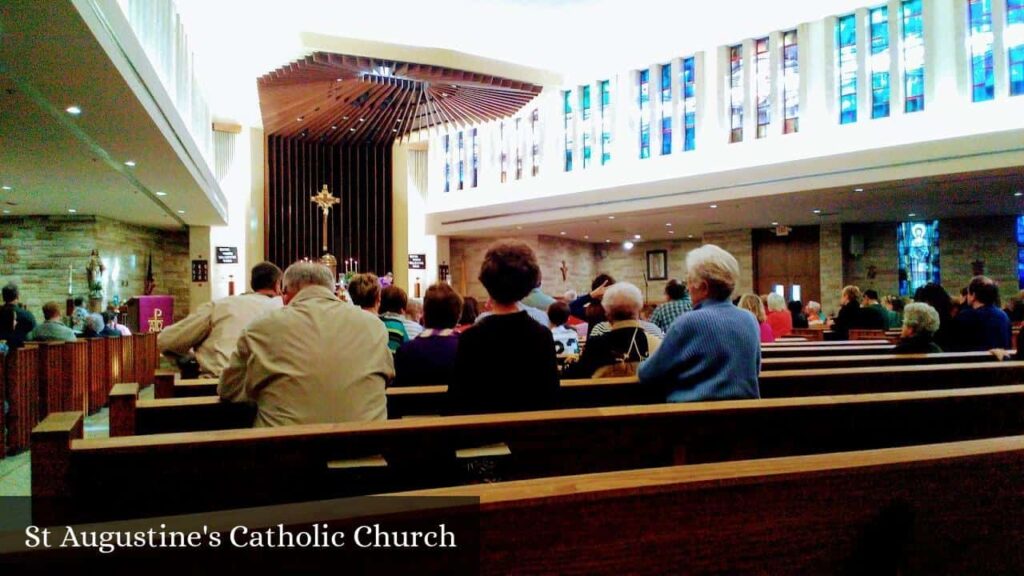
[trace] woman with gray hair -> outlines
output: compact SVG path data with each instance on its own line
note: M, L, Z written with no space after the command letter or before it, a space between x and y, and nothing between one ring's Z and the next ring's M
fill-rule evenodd
M767 304L766 321L772 329L774 337L778 338L786 336L792 333L793 327L793 318L787 307L785 299L777 293L773 292L767 296Z
M663 343L653 355L641 364L638 373L641 383L656 385L667 390L667 401L674 402L753 398L759 398L758 377L760 366L760 331L754 315L733 305L730 299L740 275L738 262L732 255L717 246L708 244L692 251L686 257L686 282L694 307L693 311L683 315L672 324Z
M643 306L643 297L639 288L629 282L619 282L607 288L602 298L601 303L610 322L610 330L602 334L591 336L579 361L567 367L563 376L569 378L581 378L634 375L640 362L654 352L661 343L661 339L645 331L639 320L639 314Z
M914 303L906 306L903 311L903 325L899 343L893 348L893 353L903 354L940 353L944 351L933 341L934 333L939 329L940 323L938 312L931 306L925 303Z

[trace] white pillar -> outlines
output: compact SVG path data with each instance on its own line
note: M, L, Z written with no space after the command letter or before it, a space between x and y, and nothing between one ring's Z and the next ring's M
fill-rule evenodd
M770 120L768 130L768 136L778 136L783 134L784 118L783 86L784 80L783 35L782 31L772 31L768 36L770 83L769 108Z
M902 0L891 0L887 3L888 13L889 45L890 65L890 117L900 116L905 113L905 90L904 75L905 69L902 56Z
M930 112L935 111L940 114L953 113L952 109L963 102L963 87L958 85L958 52L965 50L964 24L964 15L955 13L955 0L923 0L923 31L925 51L925 110Z
M840 108L839 103L840 83L838 75L837 59L838 55L837 34L838 17L834 16L824 18L822 33L822 50L821 54L823 59L821 80L824 88L824 115L825 121L824 126L831 128L839 124Z
M995 84L995 99L1000 100L1009 96L1008 53L1005 42L1005 32L1007 24L1006 2L996 0L991 3L992 11L993 36L993 68ZM970 73L968 67L968 78Z
M869 12L867 8L860 8L855 11L856 40L857 84L857 123L871 120L871 73L869 64L871 44L870 33Z

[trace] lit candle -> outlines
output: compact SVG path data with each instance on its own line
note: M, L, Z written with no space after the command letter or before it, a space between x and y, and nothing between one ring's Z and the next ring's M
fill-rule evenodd
M73 279L73 266L69 265L68 291L68 295L71 296L73 293L73 289L72 285Z

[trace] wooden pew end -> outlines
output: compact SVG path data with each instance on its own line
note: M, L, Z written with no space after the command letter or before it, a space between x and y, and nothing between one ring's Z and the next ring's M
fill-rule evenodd
M134 435L136 430L135 419L139 388L139 383L119 383L114 386L108 397L110 411L109 418L109 433L111 437L128 436Z
M388 466L387 460L381 455L367 456L369 457L335 460L327 461L327 468L332 470L366 468L380 468Z

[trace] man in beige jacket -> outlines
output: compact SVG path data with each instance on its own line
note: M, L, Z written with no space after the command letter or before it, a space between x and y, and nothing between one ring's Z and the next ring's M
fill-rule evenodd
M254 401L258 407L256 427L375 420L387 419L385 388L386 381L394 376L393 358L387 347L387 333L383 323L374 315L338 299L333 292L334 284L330 271L318 263L300 262L289 266L284 275L284 308L272 312L253 322L243 331L228 365L221 375L218 392L222 399L235 402Z
M263 262L252 268L250 282L252 292L231 296L204 304L186 318L172 325L160 332L157 341L160 352L174 360L187 359L193 350L201 375L219 377L234 350L242 330L252 321L271 310L278 309L283 305L280 296L280 283L282 271L271 262Z

